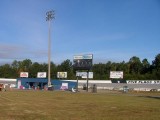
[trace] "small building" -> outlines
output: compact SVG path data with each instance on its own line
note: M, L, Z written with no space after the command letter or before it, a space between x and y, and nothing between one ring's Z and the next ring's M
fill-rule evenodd
M48 79L46 78L18 78L17 81L17 88L22 89L45 89L47 87L48 83ZM68 83L68 89L72 89L71 88L76 86L76 82L61 80L51 80L51 83L54 87L54 89L58 90L59 88L60 90L63 83Z
M22 89L44 89L45 87L46 85L47 87L47 79L41 78L18 78L17 81L17 88Z

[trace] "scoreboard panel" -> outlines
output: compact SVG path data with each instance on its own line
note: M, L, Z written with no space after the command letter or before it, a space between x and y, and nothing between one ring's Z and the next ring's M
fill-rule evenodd
M78 56L74 56L73 64L73 68L76 70L90 70L92 67L93 55L76 55Z

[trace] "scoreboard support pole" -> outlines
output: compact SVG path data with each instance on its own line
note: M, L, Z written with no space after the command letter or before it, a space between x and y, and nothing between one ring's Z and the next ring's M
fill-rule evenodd
M78 92L78 75L77 77L77 81L76 92Z
M93 55L94 54L88 54L84 55L75 55L73 61L73 68L76 70L87 70L87 85L86 90L88 93L88 88L89 86L88 85L89 71L92 67ZM77 79L77 87L78 85L78 77ZM78 88L77 89L78 91Z
M89 74L89 70L87 70L87 87L86 91L88 92L88 82Z

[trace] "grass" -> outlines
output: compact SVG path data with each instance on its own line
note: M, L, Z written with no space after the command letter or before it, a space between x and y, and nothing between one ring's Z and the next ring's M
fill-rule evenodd
M124 94L122 93L111 93L107 92L99 93L89 93L83 92L75 93L60 91L9 91L5 92L0 92L0 120L160 120L160 93L131 93Z

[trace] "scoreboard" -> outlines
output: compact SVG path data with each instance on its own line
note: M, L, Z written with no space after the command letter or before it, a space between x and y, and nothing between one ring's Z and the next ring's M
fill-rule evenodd
M92 67L93 55L91 54L87 55L75 55L74 57L73 64L73 68L76 70L90 70Z

